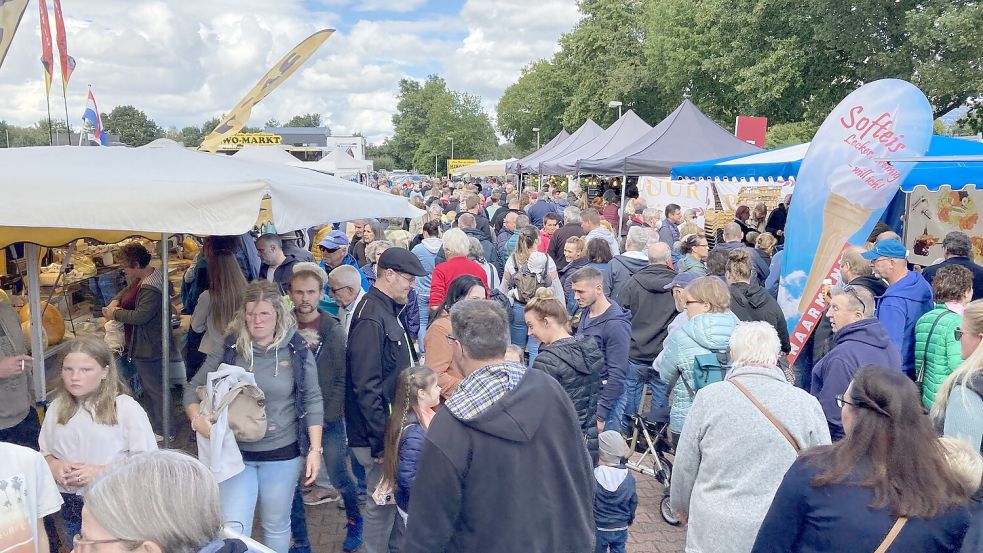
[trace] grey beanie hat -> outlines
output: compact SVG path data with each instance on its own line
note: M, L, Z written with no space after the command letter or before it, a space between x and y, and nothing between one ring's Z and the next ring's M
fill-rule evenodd
M615 431L605 431L599 434L599 447L600 461L608 463L619 463L622 458L627 456L628 452L628 448L625 440L619 432Z

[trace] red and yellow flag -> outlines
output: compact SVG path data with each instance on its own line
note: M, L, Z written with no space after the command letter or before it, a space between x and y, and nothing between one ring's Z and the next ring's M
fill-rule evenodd
M68 54L67 37L63 17L60 0L54 0L55 27L56 31L56 42L59 50L61 73L63 84L63 88L66 92L71 75L75 68L76 62L74 58Z
M213 132L204 139L199 149L216 152L223 139L241 130L247 123L253 106L257 104L291 75L333 34L334 29L326 29L313 34L302 42L289 52L270 70L259 81L220 122Z
M52 44L48 14L45 0L38 0L39 6L41 34L42 48L42 53L41 62L43 66L45 74L46 95L50 96L50 90L53 72L53 57Z
M9 0L5 2L0 1L0 66L1 66L17 29L28 4L28 0Z

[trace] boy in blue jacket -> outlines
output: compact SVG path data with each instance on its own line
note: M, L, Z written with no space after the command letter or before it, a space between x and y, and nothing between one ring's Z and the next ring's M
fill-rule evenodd
M603 431L599 436L600 465L594 469L595 485L593 508L596 530L596 553L624 553L628 536L628 529L634 520L637 504L636 484L633 476L621 461L628 453L628 446L619 431Z

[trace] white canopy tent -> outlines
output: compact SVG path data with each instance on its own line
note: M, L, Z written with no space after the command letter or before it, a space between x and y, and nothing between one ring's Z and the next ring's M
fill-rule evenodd
M298 159L281 147L277 146L265 146L247 145L232 155L237 159L282 164L297 167L302 167L305 162Z
M455 175L462 175L467 174L473 177L487 177L502 176L506 175L506 164L516 161L516 157L502 160L490 160L466 166L460 167L451 172Z
M304 162L301 167L334 174L338 176L350 175L366 173L372 170L373 162L366 160L357 160L346 152L340 149L336 149L315 162Z
M269 197L273 223L280 233L325 223L371 217L416 217L423 213L400 197L355 185L331 176L273 163L250 161L186 149L172 141L163 139L139 148L32 147L0 149L0 163L5 168L7 185L17 187L16 201L0 202L0 246L26 241L27 274L32 328L40 329L41 319L38 257L39 245L60 246L83 236L107 242L138 234L158 237L165 242L170 234L241 235L254 227L263 199ZM34 382L42 399L45 391L44 359L41 332L33 332ZM163 302L163 351L169 351L170 323L169 302ZM162 270L167 274L167 247L162 248ZM168 370L165 362L163 380L168 391Z

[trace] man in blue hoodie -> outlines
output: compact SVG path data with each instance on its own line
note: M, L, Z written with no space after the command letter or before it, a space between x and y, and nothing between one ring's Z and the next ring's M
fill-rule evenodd
M901 352L903 370L909 377L914 378L914 326L918 319L934 307L932 291L931 287L921 274L908 270L906 258L907 252L901 241L893 238L877 242L872 249L863 254L863 258L870 261L875 274L889 283L888 289L883 295L877 298L876 311L877 318L883 325L891 339Z
M577 333L594 337L604 357L604 366L601 373L602 387L597 409L598 431L602 432L605 428L620 430L627 400L625 384L629 366L629 351L631 340L631 315L620 306L607 298L603 293L604 277L598 270L592 267L584 267L573 274L571 278L572 288L577 304L583 309L578 327Z
M836 400L836 396L844 394L855 374L863 367L871 364L897 369L901 369L901 354L878 319L874 317L874 296L868 289L858 285L833 289L827 316L833 329L832 347L813 368L809 392L818 399L827 419L832 441L844 438L841 410Z

